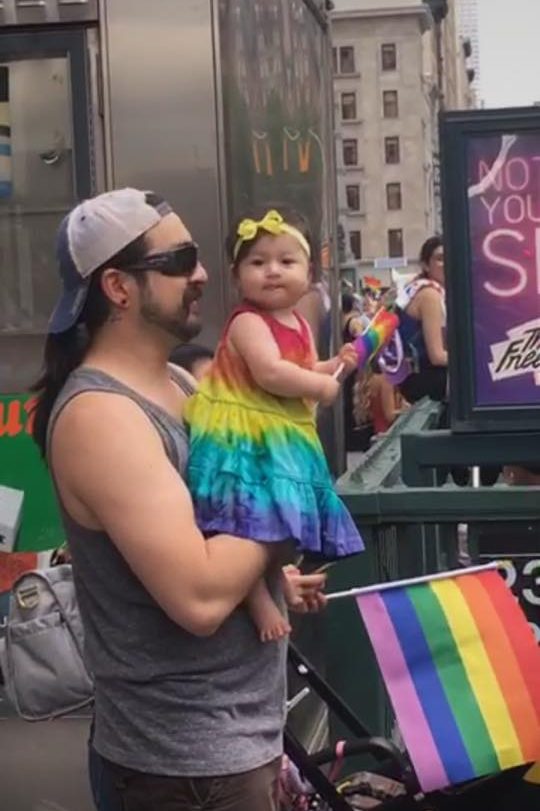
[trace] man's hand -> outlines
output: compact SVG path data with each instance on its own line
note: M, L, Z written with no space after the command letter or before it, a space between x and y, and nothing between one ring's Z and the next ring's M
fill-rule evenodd
M290 565L283 567L284 593L289 608L296 613L315 613L326 606L327 600L323 592L326 582L326 577L325 573L302 574L297 567Z

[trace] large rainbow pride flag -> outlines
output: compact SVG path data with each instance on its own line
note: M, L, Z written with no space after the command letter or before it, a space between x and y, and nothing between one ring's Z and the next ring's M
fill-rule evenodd
M540 649L522 612L500 574L492 568L482 567L411 584L385 584L377 590L357 590L356 598L390 696L402 735L423 791L430 791L540 759Z

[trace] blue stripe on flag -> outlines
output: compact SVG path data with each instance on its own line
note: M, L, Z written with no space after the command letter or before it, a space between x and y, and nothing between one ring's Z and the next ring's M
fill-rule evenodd
M9 181L0 181L0 198L4 198L12 196L12 183Z
M9 156L11 156L11 145L7 143L0 143L0 155Z
M438 674L422 627L417 617L414 606L403 588L398 588L380 592L396 631L406 661L420 701L447 774L452 783L464 782L475 777L475 772Z

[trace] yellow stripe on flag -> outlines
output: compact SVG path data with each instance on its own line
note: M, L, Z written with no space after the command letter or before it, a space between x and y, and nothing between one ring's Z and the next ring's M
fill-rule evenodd
M460 588L451 578L432 582L430 587L439 600L454 638L473 691L499 759L501 769L511 768L524 762L522 750L505 700L483 643L479 636L477 627L468 605Z

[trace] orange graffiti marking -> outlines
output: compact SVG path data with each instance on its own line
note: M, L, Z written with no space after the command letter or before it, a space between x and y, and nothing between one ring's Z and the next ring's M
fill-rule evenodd
M299 141L298 146L299 167L300 173L309 173L310 163L311 142L307 140L303 143Z
M0 403L0 437L4 436L8 436L12 437L17 435L23 431L23 426L21 416L21 403L17 401L13 401L8 404Z
M5 437L13 438L24 432L31 435L33 429L34 415L34 410L37 400L36 396L19 400L13 399L8 402L0 402L0 438Z
M37 405L37 397L32 397L24 403L24 410L28 416L27 417L25 425L25 430L27 434L32 435L33 430L34 418L35 414L34 413L35 406Z

